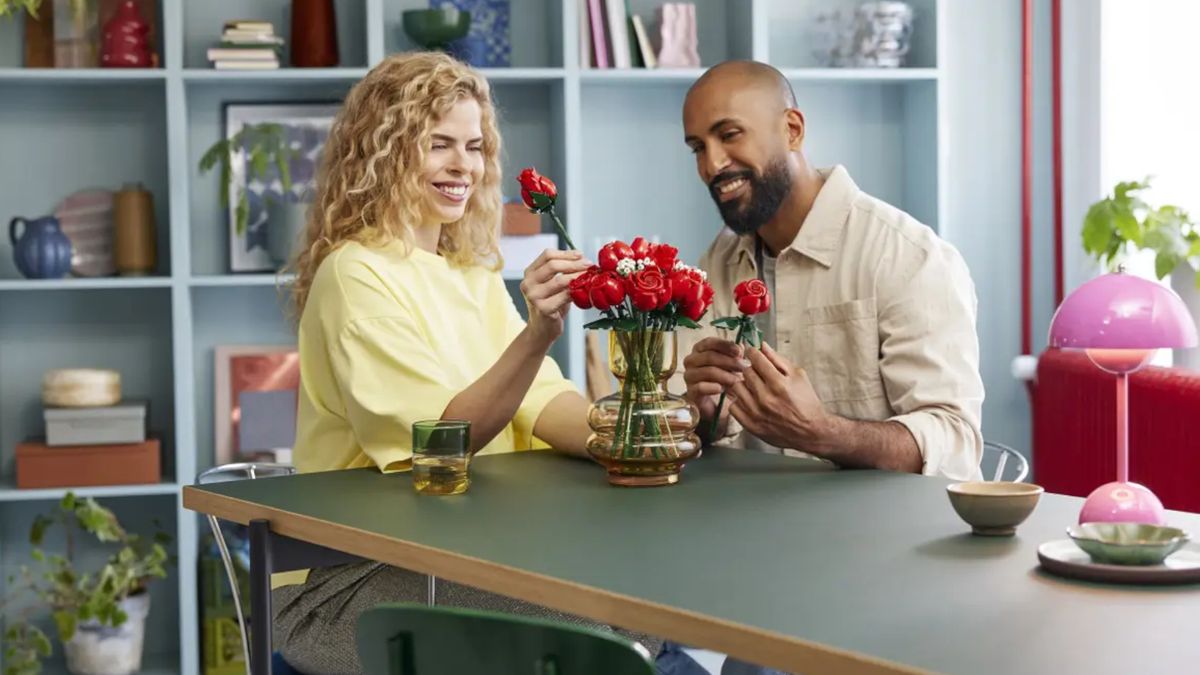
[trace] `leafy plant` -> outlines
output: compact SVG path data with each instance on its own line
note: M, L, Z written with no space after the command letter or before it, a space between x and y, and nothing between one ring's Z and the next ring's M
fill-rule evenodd
M276 123L262 123L243 127L232 136L221 140L209 147L201 159L199 166L202 173L206 173L219 163L221 167L220 177L222 206L227 207L230 202L229 185L231 181L233 155L239 151L246 152L247 182L254 176L262 178L266 176L270 166L274 165L278 172L284 193L290 192L292 185L289 164L296 152L289 146L284 127ZM236 212L236 231L239 236L245 232L249 215L249 203L244 188L239 188Z
M16 16L21 9L29 14L35 19L39 18L37 13L41 6L44 0L0 0L0 18L10 18ZM70 5L74 13L78 16L82 16L85 12L88 4L91 0L71 0Z
M37 11L40 7L42 0L0 0L0 17L8 18L16 16L22 9L34 18L38 18Z
M1200 288L1200 233L1186 211L1175 205L1165 205L1155 208L1148 204L1139 196L1140 192L1150 187L1151 178L1142 180L1117 183L1111 195L1091 205L1085 217L1082 233L1084 249L1110 270L1115 269L1125 256L1141 250L1155 251L1155 272L1159 280L1172 273L1180 264L1187 264L1196 274L1195 283Z
M129 533L120 524L114 514L91 498L81 499L68 492L51 515L37 515L30 529L31 556L40 569L36 572L23 565L18 576L9 577L9 587L21 593L32 593L50 609L59 639L64 643L70 641L81 622L95 621L104 626L118 627L128 619L120 604L127 597L146 592L151 580L166 577L165 564L168 560L165 546L171 538L160 530L151 541ZM36 606L26 608L21 618L10 620L4 635L4 675L34 675L41 672L41 660L52 654L50 638L24 616ZM121 548L110 556L100 571L80 572L74 566L75 529L81 529L93 535L99 542L120 544ZM65 532L65 555L47 554L42 548L47 531L60 524ZM9 604L12 596L5 596L4 606Z

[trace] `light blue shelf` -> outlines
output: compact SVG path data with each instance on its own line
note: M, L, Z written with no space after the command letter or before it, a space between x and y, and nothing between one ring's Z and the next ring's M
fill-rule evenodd
M10 480L0 482L0 502L11 502L61 499L67 492L72 492L81 497L91 496L97 498L150 496L155 495L172 495L178 493L179 487L176 483L166 482L155 484L74 487L64 488L18 489Z
M0 279L0 291L72 290L138 288L160 288L169 287L172 283L171 277L150 276L148 277L115 277L48 279Z
M53 84L118 83L143 82L161 82L167 78L167 72L163 69L133 69L111 68L81 69L44 69L0 68L0 83L21 84L19 83L36 84L42 83Z
M37 500L58 499L67 489L17 491L11 485L13 441L39 431L38 378L50 366L107 364L122 371L130 386L157 401L155 428L161 431L171 473L161 484L77 489L76 493L112 498L125 508L141 507L174 522L179 563L166 591L172 603L159 605L159 631L145 673L199 675L196 579L200 519L178 505L177 490L214 462L214 350L218 345L292 344L295 334L280 308L290 275L229 273L227 216L219 203L217 173L200 175L196 166L205 149L223 135L225 103L338 99L387 54L412 48L399 25L402 10L428 6L428 0L349 0L337 3L341 67L219 72L205 61L224 19L263 17L287 38L286 0L160 0L163 69L21 69L19 22L0 22L0 85L16 92L0 99L0 146L5 147L0 197L10 216L48 214L58 199L75 190L144 181L155 199L160 277L44 280L0 278L0 433L0 521L11 519L10 534L0 542L0 566L20 557L12 548ZM683 90L703 72L702 68L602 70L579 66L578 0L521 0L512 4L512 68L482 69L493 86L503 138L504 196L516 197L515 175L525 166L535 166L559 184L569 234L590 257L608 237L657 236L680 247L682 256L693 264L721 226L715 206L696 175L694 159L683 144L680 119ZM946 143L942 68L945 1L911 0L919 17L908 67L896 69L818 68L808 27L814 13L835 4L853 9L859 0L696 0L700 58L705 67L730 57L766 60L783 70L797 91L808 122L805 151L815 165L845 164L863 189L904 208L937 229L944 223ZM551 354L582 390L586 386L583 312L569 313L567 332ZM657 0L629 0L652 33ZM505 275L515 296L519 273Z
M273 286L291 283L295 276L291 274L278 275L274 274L228 274L226 275L209 275L193 276L189 281L189 285L193 287L240 287Z
M341 82L352 82L360 79L368 72L366 68L282 68L275 70L224 70L195 68L183 70L182 78L190 84L219 85L228 83L249 82L277 83L279 84L328 81Z

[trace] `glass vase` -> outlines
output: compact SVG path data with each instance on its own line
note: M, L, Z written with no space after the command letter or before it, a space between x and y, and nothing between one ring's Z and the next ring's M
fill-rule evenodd
M684 464L699 455L702 446L695 430L700 420L698 408L681 397L667 392L665 384L675 371L677 363L677 337L674 331L644 329L631 331L611 330L609 337L609 366L619 383L617 391L594 402L589 408L588 423L592 430L587 446L589 454L607 469L609 482L614 485L631 486L657 486L677 483Z

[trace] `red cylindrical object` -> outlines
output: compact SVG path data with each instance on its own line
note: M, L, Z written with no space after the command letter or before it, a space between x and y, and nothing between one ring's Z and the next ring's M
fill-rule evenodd
M332 0L293 0L291 22L291 65L295 67L333 67L339 64L336 21L336 17Z

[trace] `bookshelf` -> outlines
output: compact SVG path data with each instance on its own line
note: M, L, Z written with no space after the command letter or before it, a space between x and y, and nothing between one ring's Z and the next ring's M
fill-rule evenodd
M159 266L151 277L31 281L16 277L6 236L0 247L0 548L0 566L9 569L25 560L24 536L33 510L47 507L66 490L21 491L13 487L13 445L40 428L40 373L66 365L97 365L121 369L128 392L152 397L151 429L163 437L165 476L157 485L81 489L131 514L156 513L173 527L179 564L156 592L145 654L155 673L199 674L199 635L195 563L204 521L179 506L178 489L213 464L213 348L220 344L287 344L295 341L279 307L285 276L229 273L226 217L219 203L217 174L199 174L198 157L222 132L223 102L338 99L384 55L411 47L399 26L401 10L428 6L428 0L336 0L341 67L237 72L210 70L204 54L227 18L267 18L286 39L288 0L160 0L163 68L140 70L37 70L21 68L20 21L0 22L0 201L6 218L47 214L59 199L77 189L141 180L155 197ZM686 89L703 70L599 70L579 64L579 0L512 0L512 67L483 70L494 86L504 143L504 186L514 196L518 169L531 164L558 181L571 237L591 256L607 238L655 235L680 246L683 258L695 262L721 224L682 141L681 106ZM946 196L942 2L917 0L911 66L898 69L832 69L819 67L805 48L812 13L833 6L854 7L853 0L696 0L700 54L705 67L725 58L757 58L782 68L792 83L809 124L807 154L817 165L844 163L862 188L913 213L932 228L942 226ZM575 312L552 356L582 388L584 375L583 313ZM630 0L653 34L655 0Z

